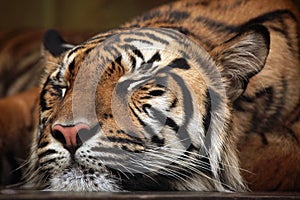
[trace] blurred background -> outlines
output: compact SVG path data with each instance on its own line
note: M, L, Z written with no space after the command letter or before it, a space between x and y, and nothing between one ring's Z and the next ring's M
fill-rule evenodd
M66 30L84 30L99 31L109 29L115 27L137 15L141 14L145 11L158 5L160 5L173 0L10 0L8 1L0 0L1 4L0 11L0 30L9 30L18 28L54 28ZM300 0L295 0L299 6L300 4ZM276 0L270 0L270 2L276 2Z
M129 20L135 16L143 13L144 11L154 7L172 1L170 0L10 0L8 1L0 0L1 4L0 11L0 30L7 30L23 28L53 28L67 30L82 30L99 31L109 29L117 26Z

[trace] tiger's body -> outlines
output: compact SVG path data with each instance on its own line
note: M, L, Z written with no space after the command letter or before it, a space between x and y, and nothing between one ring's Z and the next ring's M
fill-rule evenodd
M120 28L100 34L77 46L67 49L60 38L56 42L62 49L53 48L45 41L46 56L49 61L46 65L48 75L44 83L40 97L40 114L38 130L34 137L31 154L27 182L37 188L55 190L97 191L152 190L241 191L247 190L246 184L256 190L299 190L300 161L298 120L299 94L299 16L293 5L288 1L278 1L270 5L268 1L237 1L180 1L160 7L126 24ZM244 182L241 173L249 183ZM56 33L49 33L48 38L54 35Z

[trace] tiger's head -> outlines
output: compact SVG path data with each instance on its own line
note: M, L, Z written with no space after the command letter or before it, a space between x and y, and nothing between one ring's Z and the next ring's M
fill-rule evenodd
M269 49L269 33L263 26L256 26L242 32L209 52L204 49L190 38L174 30L161 28L143 28L128 30L117 30L96 36L78 46L66 45L56 32L50 31L46 35L44 40L47 74L40 97L40 120L38 130L32 145L32 153L29 159L30 166L27 181L40 189L78 191L113 191L156 190L243 191L245 187L239 172L235 143L235 136L231 131L231 105L245 90L248 80L263 68Z

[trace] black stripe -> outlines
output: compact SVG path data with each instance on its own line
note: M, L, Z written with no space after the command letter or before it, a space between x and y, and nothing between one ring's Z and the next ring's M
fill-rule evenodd
M161 61L161 57L159 52L157 52L146 62L148 63L152 63L156 61Z
M135 70L136 66L136 61L135 57L134 57L130 55L131 67L131 72L133 72Z
M39 165L41 167L47 166L48 167L50 163L52 163L56 161L56 158L52 158L52 159L47 160L43 162L40 162ZM49 170L47 167L47 172Z
M138 21L145 21L150 20L156 17L160 17L162 14L159 10L155 10L155 11L150 12L142 16L140 17L142 18L138 18Z
M145 122L141 119L131 106L129 106L129 107L131 111L135 117L139 122L142 126L146 126Z
M109 141L114 142L128 144L133 144L142 145L142 143L139 139L138 141L137 138L134 138L134 140L132 139L123 138L115 136L106 136L106 137Z
M111 153L112 149L113 148L109 148L101 146L95 146L97 147L93 147L92 146L91 151L94 151L104 153Z
M41 111L43 112L47 110L50 110L51 108L47 106L46 99L45 101L44 95L46 94L46 90L42 90L41 92L40 99L40 103Z
M110 76L111 75L111 73L112 75L115 70L115 63L113 62L111 62L111 67L108 68Z
M153 90L148 93L148 94L152 96L161 96L166 92L162 90Z
M122 58L122 56L118 56L120 57L116 58L115 62L119 65L122 66L121 64Z
M209 161L208 157L201 157L199 160L199 162L200 170L204 173L210 176L212 176L213 175L210 163L210 159Z
M276 109L276 113L275 111L268 119L268 125L270 125L276 121L281 117L282 113L282 111L286 103L286 94L288 90L287 82L283 76L282 75L281 80L282 88L280 92L278 93L281 94L281 95L278 101L280 101L275 105ZM274 110L274 100L272 99L273 100L269 99L265 107L270 109L271 108L273 107ZM273 95L269 98L274 98L274 93ZM273 92L273 93L275 92L271 90L270 93ZM266 92L269 93L269 91Z
M62 72L60 71L56 74L55 78L54 78L50 81L56 80L54 81L59 81L60 80L62 76Z
M142 86L138 89L141 90L145 91L150 89L144 86Z
M177 106L178 100L179 99L175 98L172 103L170 107L170 109L175 108Z
M165 139L163 138L159 138L157 135L153 135L151 138L151 142L157 144L158 147L161 147L165 145Z
M190 69L190 65L187 63L186 59L182 58L178 58L174 60L169 64L169 67L173 68L177 68L186 70Z
M86 46L82 45L76 47L75 48L70 51L69 50L68 57L69 57L73 54L79 50L86 48Z
M124 39L124 42L129 43L137 41L143 43L151 45L153 45L153 43L147 40L139 39L131 38L128 38ZM135 35L137 35L136 33Z
M230 25L226 23L215 21L211 19L201 16L200 16L195 19L196 21L201 23L207 26L209 26L209 28L215 30L213 31L224 32L238 32L239 26L231 25Z
M41 123L44 124L45 124L48 119L47 117L43 118L42 117Z
M187 154L190 152L199 152L198 148L197 148L192 144L194 143L190 144L190 146L188 147L186 151L188 151L184 153Z
M207 89L206 92L205 110L206 113L204 114L203 118L204 134L205 134L205 136L208 131L210 125L211 119L211 97L209 93L210 89Z
M48 90L48 92L49 92L51 96L56 96L61 97L62 95L62 89L66 88L61 86L60 86L53 83L50 84L52 84L51 87L52 85L52 90Z
M140 112L141 112L141 109L137 106L135 101L133 101L133 104L136 109Z
M76 57L75 57L68 67L69 70L72 75L74 75L74 71L76 64L75 66L76 62ZM86 48L82 54L84 54L81 56L85 56L91 52L95 47L90 47L92 48Z
M261 140L262 144L266 145L270 144L268 142L268 140L264 132L259 132L257 133L261 138Z
M171 18L175 19L176 20L180 20L188 18L190 15L189 13L181 11L174 11L170 13L169 13L168 17Z
M75 62L75 57L69 65L68 68L71 74L74 74Z
M39 143L38 148L43 148L49 144L49 142L44 142L40 144Z
M135 46L131 44L126 43L120 46L120 47L126 50L127 51L131 50L132 52L137 49L136 46Z
M139 134L138 136L135 132L130 131L126 131L126 135L131 138L131 140L137 141L138 143L142 144L143 142L144 141L140 138Z
M151 96L148 95L140 97L140 99L151 99L153 97Z
M47 106L47 104L45 96L47 94L47 90L46 88L50 81L49 77L48 76L46 83L45 83L43 88L40 94L40 104L41 110L42 112L48 110L52 109L51 108Z
M154 115L155 120L159 121L161 125L165 125L168 126L173 129L175 133L177 133L180 127L178 125L174 120L169 117L166 117L162 112L158 110L153 108L152 111L153 117Z
M168 117L166 119L165 125L169 126L170 127L177 133L179 129L180 128L174 120Z
M142 107L143 111L149 116L149 114L147 110L148 109L149 109L153 106L147 103L145 104L143 104Z
M180 27L167 27L162 26L161 28L168 28L168 30L164 29L157 29L156 32L157 32L164 35L169 37L178 42L181 42L177 40L183 39L180 37L178 37L177 29L178 28L180 29ZM173 31L173 30L177 30L177 31Z
M139 49L133 49L132 52L137 56L143 60L144 60L144 56L143 55Z
M38 154L39 159L40 159L46 156L57 153L57 151L53 149L50 149L40 154Z
M150 33L145 33L145 35L151 39L154 39L152 40L157 41L163 44L169 45L169 42L168 41L163 39L159 37L154 34Z

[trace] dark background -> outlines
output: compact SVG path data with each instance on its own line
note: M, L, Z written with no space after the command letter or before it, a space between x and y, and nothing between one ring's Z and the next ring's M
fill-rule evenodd
M170 1L172 0L10 0L8 1L0 0L0 31L24 28L55 28L61 30L80 30L95 31L106 30L117 26L129 20L135 16L141 14L147 10Z
M55 28L61 30L68 30L101 31L113 28L148 10L157 6L175 0L0 0L0 31L4 31L16 29L29 28L41 28L45 29L50 28ZM300 9L300 0L295 0L295 1ZM276 3L276 0L270 0L270 3Z

